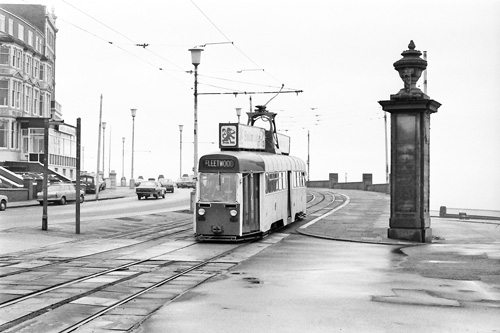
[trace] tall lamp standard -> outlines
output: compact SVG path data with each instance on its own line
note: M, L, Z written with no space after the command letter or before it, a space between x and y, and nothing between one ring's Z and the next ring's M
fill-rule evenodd
M106 149L105 142L105 136L106 122L102 122L103 136L103 153L102 168L103 178L105 178L105 147Z
M180 159L179 178L183 177L182 176L182 136L183 126L185 125L177 125L179 126L180 136Z
M129 188L133 189L135 187L134 172L134 144L135 118L137 110L138 109L131 109L132 121L133 119L132 128L132 150L131 169L131 176L130 181Z
M240 123L240 119L241 113L242 108L236 108L236 112L238 120L238 124Z
M198 165L197 167L198 161L198 116L197 118L198 96L197 88L198 82L198 77L197 68L200 63L201 53L204 50L200 48L193 48L188 50L191 52L191 59L194 66L194 163L193 170L195 179L197 177Z
M121 186L124 187L126 186L126 179L124 175L124 160L125 142L125 137L122 137L122 173L121 182Z

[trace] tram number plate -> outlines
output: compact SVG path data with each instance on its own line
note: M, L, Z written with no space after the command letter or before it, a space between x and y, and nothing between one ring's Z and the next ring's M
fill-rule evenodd
M224 159L206 159L204 163L206 167L215 168L234 168L235 164L234 160Z

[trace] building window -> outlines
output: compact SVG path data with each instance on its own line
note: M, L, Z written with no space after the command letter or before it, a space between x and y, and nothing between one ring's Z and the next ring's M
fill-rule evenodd
M10 47L4 46L0 46L0 65L9 65L10 51Z
M33 112L32 111L32 87L27 85L25 87L25 97L24 110L29 113Z
M24 69L26 74L32 75L32 63L33 59L30 55L26 54L25 57L25 67Z
M16 123L17 122L12 122L11 125L11 148L14 149L19 149L19 134L20 124Z
M48 65L46 65L46 79L45 81L50 85L52 85L53 82L52 77L52 67Z
M29 152L28 147L29 149L28 140L29 140L28 129L23 129L21 130L22 140L22 153L26 154Z
M42 93L40 93L39 110L40 117L41 116L45 115L44 114L44 106L45 104L44 99L45 101L44 96L44 94Z
M22 66L22 60L21 62L22 56L22 52L20 49L14 48L13 47L12 58L12 67L18 68L19 70Z
M30 134L29 138L30 144L28 149L30 153L43 153L44 149L44 129L30 129Z
M22 83L17 81L13 81L12 97L11 106L14 108L20 109L21 105L21 99L22 87Z
M6 32L6 24L5 17L4 15L0 15L0 31L2 32Z
M8 22L9 24L9 29L8 33L13 36L14 34L14 21L11 19L10 18Z
M45 64L44 63L40 63L39 78L40 80L44 81L45 68Z
M8 146L8 140L9 126L8 128L9 122L6 120L0 119L0 148L7 148Z
M33 113L34 115L38 115L39 113L39 98L40 94L39 90L35 89L33 89Z
M22 24L18 24L18 38L22 41L24 41L24 26Z
M0 106L8 106L8 102L9 86L9 81L7 80L0 80Z
M33 58L33 71L32 76L36 78L40 77L39 76L39 60L35 58Z
M33 48L33 32L30 30L28 30L28 45L32 46Z

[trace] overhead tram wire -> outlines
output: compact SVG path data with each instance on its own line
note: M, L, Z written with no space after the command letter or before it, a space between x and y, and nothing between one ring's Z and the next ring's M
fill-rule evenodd
M229 42L232 40L213 22L201 9L193 0L191 0L191 2L202 15L207 19L224 38ZM252 63L259 68L264 68L258 64L252 59L235 44L231 42L233 46L237 50L246 58ZM283 81L278 79L272 75L267 71L264 71L264 73L276 81L281 83Z
M80 9L65 0L61 0L66 4L76 10L95 21L108 29L121 36L129 41L135 46L141 47L146 50L150 53L161 59L178 68L177 72L185 72L182 67L176 64L156 53L146 47L150 45L146 43L141 44L133 40L124 34L106 24ZM116 42L106 41L110 44L116 46ZM153 65L160 70L167 70L163 68ZM148 61L136 56L142 60L152 65ZM89 32L84 29L77 27L80 29L87 32ZM125 50L124 49L117 46L119 49ZM174 69L169 71L175 71ZM104 40L103 38L97 37ZM65 22L72 24L66 21ZM131 54L130 52L127 53Z

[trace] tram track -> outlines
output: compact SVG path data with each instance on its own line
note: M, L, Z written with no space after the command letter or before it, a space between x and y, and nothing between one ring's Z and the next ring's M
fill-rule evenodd
M99 252L92 255L78 257L24 271L16 275L4 277L0 282L5 286L6 280L17 281L17 287L37 289L38 281L31 281L29 277L38 276L59 270L61 275L47 280L36 290L0 303L0 332L72 332L102 317L117 315L120 311L144 311L144 307L149 308L154 304L151 312L190 289L219 274L228 270L245 258L254 254L255 249L242 256L240 252L235 258L223 259L241 248L252 247L254 242L249 242L234 244L200 244L193 240L171 239L162 236L163 240L150 240L108 251ZM79 315L77 319L59 320L66 313L73 313L78 305L93 309L92 314ZM140 260L132 260L136 251L153 251L157 252ZM71 278L64 282L60 281L60 276L77 274L84 275ZM127 310L138 302L143 302L147 298L147 305L142 304L139 309ZM263 249L262 244L257 244L259 252ZM103 299L108 299L103 305L98 302ZM266 247L273 243L266 239ZM134 325L139 325L143 318ZM165 297L157 297L163 293ZM80 265L87 262L87 266ZM50 323L50 329L46 327Z
M253 241L231 244L201 244L191 240L186 240L182 235L191 235L192 227L191 218L171 220L169 227L154 226L137 231L125 232L114 235L108 240L132 239L141 240L136 243L69 259L57 258L52 263L1 275L0 283L4 285L5 280L19 280L21 289L13 292L13 298L6 300L0 298L0 332L73 332L88 326L104 317L117 316L124 311L143 311L143 307L148 307L148 314L138 317L138 321L132 325L131 329L137 326L159 307L216 275L221 274L239 263L233 260L223 260L224 257L247 246L252 246ZM311 196L307 203L309 216L315 215L340 203L333 191L324 192L311 190ZM75 307L92 308L92 313L75 315L62 322L54 319L69 313L73 313ZM42 283L30 282L30 277L44 277L58 271L63 272L53 280ZM286 236L278 232L277 236L272 233L265 238L267 243L270 238ZM199 258L200 253L206 254L208 249L215 253L205 258ZM137 259L136 254L149 253L142 258ZM23 294L22 287L32 288ZM134 308L135 303L140 303L139 309ZM39 255L40 261L47 258Z
M7 273L0 274L0 278L15 275L17 274L31 272L60 264L67 263L89 257L101 255L112 255L118 251L122 251L133 247L137 247L143 244L148 244L157 240L160 240L166 237L176 236L184 234L192 230L192 218L186 219L179 219L168 225L164 226L155 226L143 228L137 231L120 233L110 237L106 237L106 239L141 239L140 243L136 243L129 245L125 245L119 248L92 253L91 255L86 255L64 260L59 260L43 265L38 266L35 268L27 268ZM19 256L10 266L15 266L15 262L22 262L22 256ZM0 258L0 263L4 263L3 267L8 267L6 264L5 258ZM0 308L2 307L2 303L0 303ZM28 252L28 256L32 255Z
M121 296L117 296L118 300L109 306L99 307L99 311L59 331L64 332L71 332L98 317L102 316L116 308L137 298L150 291L186 276L190 273L197 270L197 277L193 283L188 283L185 289L175 295L175 297L201 283L221 270L226 270L237 263L218 263L219 268L209 274L210 269L201 270L206 266L242 247L249 245L251 243L236 244L226 245L214 255L200 261L183 261L164 259L160 258L167 256L173 252L182 252L198 245L195 241L182 243L182 245L147 258L108 269L44 289L0 304L0 319L4 322L9 313L18 311L24 307L30 308L33 300L48 299L55 300L36 309L28 309L25 314L0 325L0 332L33 332L33 325L37 326L41 322L46 322L45 318L59 309L77 304L86 304L82 299L92 299L93 295L101 293L109 293L108 289L118 288L124 290L131 290L135 292ZM75 288L79 291L76 295L71 295L61 300L53 295L69 293L67 291ZM95 283L92 287L85 289L83 285ZM174 285L174 289L178 289L178 285ZM115 279L108 279L114 275ZM45 330L37 330L38 333ZM105 281L100 283L95 281Z

